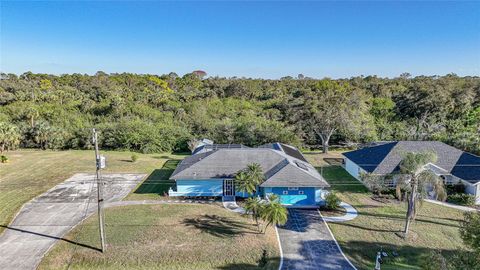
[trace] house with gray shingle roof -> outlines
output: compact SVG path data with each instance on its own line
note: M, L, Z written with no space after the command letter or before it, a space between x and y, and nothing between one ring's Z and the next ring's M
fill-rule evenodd
M265 196L271 194L278 195L282 204L294 207L315 207L323 203L323 194L329 185L312 165L308 162L300 151L295 147L280 143L272 143L253 148L238 144L215 144L211 143L201 144L192 151L192 155L184 159L177 167L169 179L175 180L176 186L169 191L169 196L199 197L222 197L226 198L245 197L249 196L235 189L235 177L238 172L245 169L249 164L256 163L261 166L265 177L264 182L260 184L255 195Z
M437 160L434 164L429 164L429 168L443 179L446 184L464 183L465 187L465 192L476 196L476 203L480 205L480 157L463 151L438 141L395 141L393 142L383 142L375 143L368 147L353 151L343 153L345 169L354 177L359 180L361 173L368 173L380 175L385 175L398 172L402 152L409 152L432 151L437 155Z

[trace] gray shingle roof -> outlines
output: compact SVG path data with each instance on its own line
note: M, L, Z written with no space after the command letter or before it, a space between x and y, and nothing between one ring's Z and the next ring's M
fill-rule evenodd
M170 177L172 179L200 179L223 178L233 178L238 171L246 168L248 164L256 163L260 164L265 174L266 181L260 186L271 187L275 186L296 187L328 187L328 184L313 166L308 163L291 156L280 150L276 150L272 147L267 147L263 148L247 148L225 149L221 148L212 150L208 152L195 154L183 160Z
M388 174L398 170L402 152L412 152L431 151L435 152L437 156L437 160L434 164L446 171L460 178L470 182L475 183L480 181L480 166L475 164L480 164L480 157L467 153L441 142L435 141L399 141L397 142L392 142L365 148L345 153L343 155L355 163L367 172L378 174Z
M304 171L303 169L299 169L295 164L289 163L273 175L260 185L262 187L323 187L329 187L328 183L317 173L317 175L315 175L311 172ZM324 181L319 181L321 179Z

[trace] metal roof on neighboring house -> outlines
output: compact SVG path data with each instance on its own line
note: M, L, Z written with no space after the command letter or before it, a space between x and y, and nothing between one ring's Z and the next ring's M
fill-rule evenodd
M215 147L206 152L200 151L187 158L182 161L170 177L172 179L200 179L223 178L233 178L241 170L245 169L249 164L256 163L260 164L264 172L266 178L261 186L270 187L275 186L298 187L328 187L328 184L313 166L306 161L298 150L292 146L275 143L262 146L258 148L236 147ZM303 159L296 158L300 156L291 153L296 150ZM289 146L289 152L283 150Z
M389 142L344 153L343 155L369 173L380 174L387 174L395 172L399 170L399 165L402 159L401 152L410 152L433 151L437 156L437 160L434 165L462 179L471 183L476 183L480 181L480 157L465 152L441 142L435 141L400 141L396 142Z

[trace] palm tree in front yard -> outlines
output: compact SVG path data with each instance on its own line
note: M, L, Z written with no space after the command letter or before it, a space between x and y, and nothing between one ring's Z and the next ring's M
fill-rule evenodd
M250 179L257 185L259 185L264 181L265 177L261 165L257 163L253 163L248 165L245 171Z
M426 197L427 193L427 188L430 184L437 195L437 199L444 200L446 195L442 180L430 170L427 168L427 164L436 162L436 155L432 152L422 152L414 153L412 152L402 153L403 157L400 163L400 170L401 176L399 181L403 182L404 186L407 187L408 196L407 199L407 210L405 226L403 233L403 237L407 238L411 222L415 219L417 207L417 203Z
M258 185L259 185L263 182L265 177L263 171L261 167L258 163L253 163L248 165L245 169L239 171L235 178L235 182L237 190L253 195L256 191Z
M246 172L242 170L243 171L238 172L235 177L235 185L237 190L243 192L250 194L254 194L256 190L256 182L255 182L250 178Z
M255 220L258 229L259 225L258 219L259 217L263 207L261 199L258 197L250 197L245 201L245 205L244 208L247 214L251 214L253 219Z
M280 204L277 199L277 201L271 201L264 205L261 209L262 209L260 215L261 217L266 223L263 233L265 233L267 227L271 225L275 226L280 225L284 225L287 221L288 217L288 213L286 208Z

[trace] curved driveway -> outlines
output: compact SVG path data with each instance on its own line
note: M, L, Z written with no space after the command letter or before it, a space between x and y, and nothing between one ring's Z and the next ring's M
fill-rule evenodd
M59 240L69 241L61 238L70 230L88 216L96 211L96 186L93 174L77 174L56 186L45 193L25 204L19 212L12 223L8 226L0 237L0 270L12 270L35 269L46 252ZM104 193L104 198L107 203L119 201L125 197L141 180L146 175L138 174L103 174L103 180L105 184Z
M344 256L337 245L326 224L319 214L317 210L297 209L289 209L289 215L288 222L283 226L278 227L278 231L283 252L283 270L340 270L351 270L355 269Z

